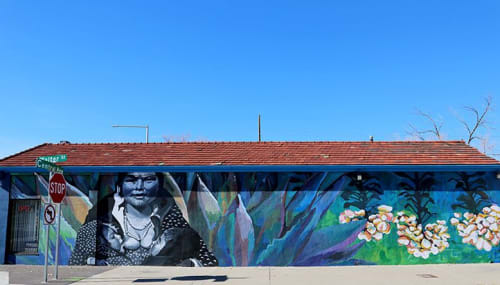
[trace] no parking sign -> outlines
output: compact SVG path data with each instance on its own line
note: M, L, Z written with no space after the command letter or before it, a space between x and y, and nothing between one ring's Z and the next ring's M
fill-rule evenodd
M45 204L43 216L44 223L45 225L49 225L54 224L56 217L56 210L53 204Z

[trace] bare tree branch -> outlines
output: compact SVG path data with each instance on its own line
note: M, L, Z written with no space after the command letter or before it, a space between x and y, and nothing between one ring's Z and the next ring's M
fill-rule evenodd
M436 138L438 140L442 140L441 129L443 125L442 121L438 121L433 118L432 116L427 113L421 111L421 110L417 109L417 113L418 115L423 117L430 121L432 125L432 129L420 130L415 127L411 124L409 124L410 130L406 132L412 136L417 138L423 141L426 139L425 136L426 134L430 134Z
M164 135L162 136L164 141L167 142L186 142L190 141L191 136L189 135L191 134L183 134L178 136L170 135Z
M477 109L473 107L469 106L464 107L465 110L474 113L475 119L472 125L470 125L464 120L460 119L460 121L464 126L467 132L468 138L466 143L470 145L473 140L477 139L481 139L483 138L477 135L478 131L482 128L487 124L486 116L491 109L492 103L492 97L488 96L485 100L485 106L483 111L481 112Z
M182 134L177 136L175 135L163 135L162 137L164 142L210 142L210 140L205 137L195 137L197 138L192 137L189 133L187 134Z
M417 138L422 141L425 141L425 137L423 135L422 131L420 131L411 124L409 124L409 125L410 130L405 132L414 138Z
M489 142L489 137L485 137L481 139L480 140L482 151L485 155L486 154L492 150L494 146Z

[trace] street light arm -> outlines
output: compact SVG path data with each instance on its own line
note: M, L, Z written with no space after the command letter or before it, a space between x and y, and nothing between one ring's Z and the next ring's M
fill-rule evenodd
M145 128L146 130L146 143L149 143L149 125L142 126L140 125L112 125L112 127L117 128Z

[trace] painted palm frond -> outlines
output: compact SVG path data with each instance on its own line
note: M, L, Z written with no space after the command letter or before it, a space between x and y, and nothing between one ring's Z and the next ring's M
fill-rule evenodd
M403 180L396 185L402 191L397 195L406 201L404 207L415 214L420 224L426 224L431 217L436 215L429 210L430 206L435 203L434 199L431 197L430 193L436 181L433 173L425 172L421 173L417 172L413 173L409 173L397 172L396 174Z
M460 172L455 175L457 176L449 179L449 181L455 183L455 189L463 191L457 198L458 203L452 204L452 208L455 210L460 208L468 211L474 213L478 213L485 207L491 204L491 200L489 196L486 192L487 188L486 183L483 172L472 173Z
M352 206L359 209L363 209L367 212L367 216L374 214L377 206L375 201L381 199L380 197L383 193L382 188L377 178L367 173L349 173L347 175L350 181L347 188L342 192L341 197L346 201L344 204L344 208L348 208ZM364 180L358 181L357 179L357 174L361 174Z

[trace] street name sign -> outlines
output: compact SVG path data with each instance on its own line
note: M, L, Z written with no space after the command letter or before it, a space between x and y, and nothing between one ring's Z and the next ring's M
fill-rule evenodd
M59 173L63 173L63 171L62 167L48 161L38 158L37 158L36 162L36 166L50 171L50 172Z
M58 155L42 156L38 157L38 159L39 159L50 162L54 163L59 162L63 162L67 161L67 155L65 154L56 154Z
M49 194L52 199L53 203L61 203L61 202L65 196L66 192L66 183L65 179L63 175L59 173L54 173L56 174L53 174L49 181Z

